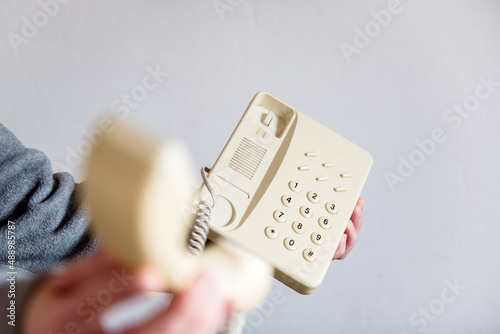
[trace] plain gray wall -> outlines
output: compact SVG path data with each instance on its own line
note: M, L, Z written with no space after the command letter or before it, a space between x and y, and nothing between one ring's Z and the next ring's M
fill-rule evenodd
M485 80L500 81L500 1L403 0L396 1L297 1L228 0L214 1L74 1L47 9L53 16L41 14L42 6L36 1L0 1L0 120L28 146L45 151L57 169L70 170L81 180L79 168L73 168L70 151L84 147L85 131L91 129L98 116L124 94L138 93L149 68L169 72L165 79L129 112L131 118L139 119L158 131L181 138L188 144L198 165L212 165L255 92L266 90L373 153L375 163L365 189L364 226L357 246L346 261L333 263L323 285L312 296L301 296L276 282L274 290L284 294L277 304L251 317L245 333L492 333L500 331L500 295L497 283L500 276L499 207L500 85L476 88ZM464 103L473 111L462 115L448 110ZM397 175L402 168L397 184L391 189L386 176ZM427 154L419 153L417 141L427 143ZM28 30L26 20L38 23L37 31ZM433 148L428 142L434 132L440 134ZM402 160L415 162L416 167L399 167ZM360 37L359 31L367 29L372 38ZM229 6L219 14L213 4ZM380 14L385 23L379 24L373 11ZM386 16L388 8L393 10L390 19Z

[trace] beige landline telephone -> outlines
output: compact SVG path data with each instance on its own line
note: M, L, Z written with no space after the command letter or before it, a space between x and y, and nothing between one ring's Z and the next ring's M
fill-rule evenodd
M188 186L194 184L191 159L181 144L172 141L160 142L129 125L116 122L114 130L104 136L102 143L94 148L88 163L87 191L96 230L101 234L106 247L119 258L131 265L151 264L163 272L171 292L182 291L204 267L218 272L224 281L228 296L234 300L238 311L248 311L256 308L269 292L271 275L302 294L312 293L321 283L348 223L372 164L372 158L369 153L267 93L258 93L251 102L241 120L215 164L204 177L204 183L195 197ZM207 234L214 243L202 251ZM191 255L198 252L200 256Z

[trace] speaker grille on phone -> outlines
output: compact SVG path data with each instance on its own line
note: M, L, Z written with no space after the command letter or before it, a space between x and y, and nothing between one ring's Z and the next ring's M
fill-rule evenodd
M251 180L260 164L266 152L266 150L245 137L244 137L240 143L236 151L232 157L228 165L233 169L241 174Z

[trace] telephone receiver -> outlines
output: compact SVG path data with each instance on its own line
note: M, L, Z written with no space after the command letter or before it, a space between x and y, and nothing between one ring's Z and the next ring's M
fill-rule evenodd
M128 265L136 267L146 265L156 268L163 274L168 286L167 292L176 293L185 290L203 269L209 269L221 277L226 296L234 302L235 311L249 311L258 307L267 296L271 287L272 268L264 261L229 242L208 245L199 258L188 251L188 241L191 233L194 216L192 211L193 195L191 186L195 184L192 160L186 149L181 143L171 140L164 142L153 137L144 130L118 120L114 118L111 132L105 134L101 143L93 148L87 167L87 196L91 210L93 227L102 238L105 248L118 259Z
M165 277L169 292L177 293L184 290L204 268L218 273L223 281L226 295L234 301L236 311L251 311L261 304L271 289L271 275L303 295L317 290L323 280L368 176L373 160L368 152L269 94L261 92L254 97L215 164L203 173L203 184L196 194L191 191L195 175L190 155L182 144L173 140L160 141L144 130L115 119L111 130L104 134L102 142L94 147L88 162L87 193L95 229L102 237L105 247L120 260L132 266L150 265L159 269ZM207 237L214 242L203 249Z

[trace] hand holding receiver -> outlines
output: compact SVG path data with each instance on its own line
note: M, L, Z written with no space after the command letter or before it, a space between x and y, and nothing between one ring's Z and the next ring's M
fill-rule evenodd
M47 277L34 288L20 318L19 333L25 334L68 333L101 334L108 333L100 320L101 315L128 298L144 292L153 290L158 291L165 287L164 278L156 271L151 268L138 268L131 270L102 252L84 261L76 263L53 275ZM140 334L157 333L168 334L179 333L179 326L186 333L212 333L223 326L230 312L230 305L221 292L219 281L209 273L202 273L186 291L174 297L171 306L139 324L134 323L126 324L120 334Z
M194 184L194 176L191 160L185 148L175 141L162 142L132 126L118 121L114 121L114 130L110 133L105 134L101 143L95 146L88 162L87 194L93 218L94 229L103 237L104 246L112 254L125 263L134 267L147 265L157 269L162 273L169 287L169 292L177 293L185 290L203 269L207 269L220 275L229 300L233 300L236 311L248 311L259 306L260 302L265 299L270 289L272 269L267 263L226 241L210 245L200 257L192 256L188 250L188 242L193 222L193 200L190 185Z

